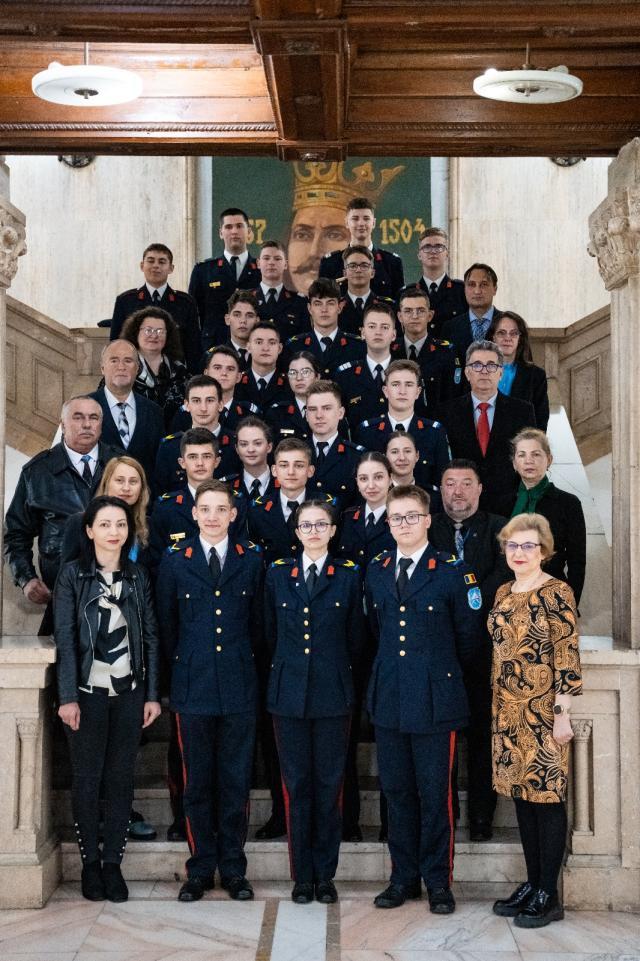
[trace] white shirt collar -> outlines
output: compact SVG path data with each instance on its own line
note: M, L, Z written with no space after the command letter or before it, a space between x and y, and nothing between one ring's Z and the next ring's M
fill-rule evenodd
M195 503L196 488L189 484L187 484L188 489Z
M410 578L414 572L422 556L428 547L428 543L409 556L410 556L413 562L413 563L408 569L408 577ZM400 559L405 557L405 555L401 553L400 549L396 549L396 577L399 570L399 563Z
M145 285L152 299L156 290L157 290L160 300L163 296L168 287L168 283L166 282L161 286L157 288L152 287L145 281Z
M396 420L392 417L390 413L386 413L393 430L397 430L397 425L401 424L404 426L405 432L409 432L409 427L413 418L412 414L408 419L402 420Z
M260 481L260 496L264 495L272 476L269 469L268 469L257 478L243 469L243 481L246 487L250 492L251 486L256 479Z
M314 332L319 344L322 347L321 339L324 337L329 337L333 342L338 333L338 326L332 332L328 333L322 333L314 329Z
M488 403L491 407L495 406L496 401L498 393L497 391L492 397L485 401L483 401L476 396L475 394L471 393L474 409L475 411L480 403Z
M376 367L379 363L385 373L391 361L390 355L383 360L375 360L368 355L367 355L366 359L367 363L372 375L375 377L376 373Z
M267 374L258 374L252 367L251 370L257 384L260 378L265 379L267 386L268 386L276 371L274 370Z
M386 505L384 504L374 510L367 505L365 505L365 522L372 513L374 518L377 523L384 513L386 509Z
M118 405L121 403L109 390L106 386L104 387L105 397L111 410L117 407L119 411ZM124 401L127 406L135 410L135 396L132 390Z
M230 338L230 342L232 347L238 352L241 350L248 351L248 349L247 345L239 345L241 344L235 342L232 338Z
M310 558L303 552L302 558L303 572L305 579L310 565L315 563L317 570L317 574L320 574L326 561L329 553L327 552L315 561Z
M249 255L248 250L245 250L244 253L238 254L233 254L225 249L224 252L224 256L231 265L231 256L237 256L239 260L241 270L245 268Z
M319 439L312 435L313 442L317 453L317 445L319 441L322 443L327 442L328 444L324 451L326 456L329 452L335 441L338 436L337 430L330 438Z
M415 347L417 353L419 353L422 348L427 340L428 334L425 334L422 338L414 342L410 340L405 336L404 338L405 348L407 355L409 354L409 350L411 346Z
M266 299L270 290L275 289L277 299L279 297L284 285L283 283L276 285L270 285L261 280L260 286L262 290L263 294Z
M67 454L75 469L82 475L84 467L84 463L82 459L85 455L73 450L67 446L63 439L63 444ZM93 475L97 463L98 455L98 445L96 444L87 454L91 459L88 463Z
M365 293L361 294L352 294L349 290L347 293L353 304L355 306L356 299L361 299L365 304L371 293L370 287Z
M495 309L492 304L492 306L486 310L483 314L479 315L473 309L469 308L469 315L477 320L477 321L482 322L489 321L493 319L493 314Z
M304 397L301 398L296 395L295 400L300 412L304 417L306 409L306 398Z
M282 510L285 517L288 521L289 516L291 512L287 505L289 500L294 500L288 497L280 490L280 501ZM295 500L299 505L303 503L305 498L305 490L303 490L299 496Z
M446 276L446 272L445 272L437 278L433 279L427 277L423 275L423 279L425 284L426 284L427 290L430 288L431 284L435 283L437 285L438 289Z
M224 565L229 545L229 538L227 536L220 542L214 546L209 544L200 534L199 538L207 563L209 562L210 552L215 547L220 563L221 569Z

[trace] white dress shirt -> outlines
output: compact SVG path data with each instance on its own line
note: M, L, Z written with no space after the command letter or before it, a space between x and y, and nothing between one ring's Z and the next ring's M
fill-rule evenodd
M83 476L85 462L81 461L85 455L77 452L68 447L63 440L64 447L68 456L79 475ZM98 446L97 444L86 454L92 459L88 462L93 477L97 466L98 454Z
M486 401L483 401L490 405L487 412L490 431L492 429L495 412L495 407L497 396L497 392L493 396ZM472 403L473 401L474 417L474 421L476 428L481 413L478 407L479 403L484 403L471 392Z
M260 496L264 495L272 476L270 470L268 469L257 478L245 470L243 470L243 480L247 490L251 491L251 486L256 479L260 481Z
M226 558L228 550L229 540L228 536L215 545L212 545L200 535L200 542L208 565L212 549L215 549L219 559L221 569L223 568Z
M414 553L411 555L404 555L398 548L396 552L396 558L395 575L397 580L400 569L399 564L400 560L406 557L410 557L413 562L407 569L407 575L410 580L422 556L427 548L428 544L427 542L425 545L420 548Z
M157 290L160 300L164 295L165 291L167 290L168 284L166 282L158 288L153 287L146 281L145 285L152 299L155 292Z
M236 277L239 277L246 264L248 260L249 255L248 250L245 250L244 253L238 254L233 254L225 249L224 251L224 255L230 265L231 265L231 259L234 255L238 257L238 262L236 274Z
M316 564L317 574L319 576L326 561L328 556L328 552L325 552L321 557L316 560L309 558L307 554L303 552L302 558L303 570L303 575L306 582L309 567L313 564Z
M366 360L371 373L374 379L377 373L375 369L379 363L382 367L385 373L391 361L390 355L383 360L375 360L368 355L367 354Z

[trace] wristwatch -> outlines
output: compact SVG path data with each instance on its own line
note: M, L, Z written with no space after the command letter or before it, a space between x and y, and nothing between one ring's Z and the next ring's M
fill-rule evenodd
M558 716L564 714L568 715L570 713L570 709L566 708L559 704L555 704L553 708L553 713Z

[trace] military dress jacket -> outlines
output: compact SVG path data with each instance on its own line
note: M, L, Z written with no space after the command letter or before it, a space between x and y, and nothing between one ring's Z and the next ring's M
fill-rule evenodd
M402 258L394 252L373 246L372 252L373 256L374 276L371 282L371 289L379 296L395 299L404 285L404 275ZM320 261L319 276L341 281L345 276L345 268L343 258L344 250L338 250L326 254ZM347 289L345 281L343 292Z

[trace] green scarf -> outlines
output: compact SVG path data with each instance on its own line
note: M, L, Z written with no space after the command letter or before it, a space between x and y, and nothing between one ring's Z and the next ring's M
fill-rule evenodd
M527 489L521 480L517 497L512 513L512 517L524 513L535 513L537 509L537 504L551 485L551 483L546 474L541 481L531 489Z

